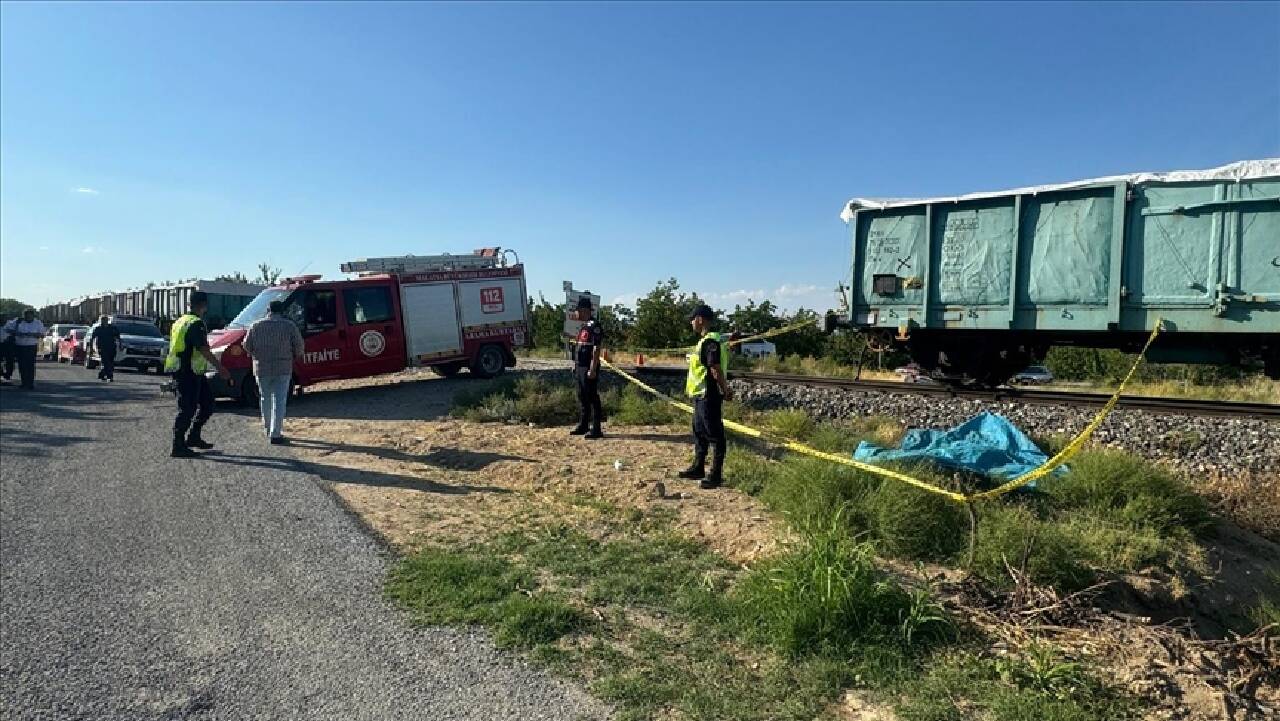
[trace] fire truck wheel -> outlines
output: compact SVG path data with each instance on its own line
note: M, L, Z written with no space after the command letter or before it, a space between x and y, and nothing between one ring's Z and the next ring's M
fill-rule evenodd
M505 359L500 345L484 345L479 351L470 368L472 374L482 378L490 378L501 374L505 369Z
M464 365L462 362L452 362L433 366L431 368L434 373L445 378L451 378L457 375L463 369Z

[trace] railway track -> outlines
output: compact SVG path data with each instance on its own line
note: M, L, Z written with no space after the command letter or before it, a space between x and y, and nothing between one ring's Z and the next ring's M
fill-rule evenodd
M841 388L859 392L902 393L950 398L966 398L997 402L1008 401L1044 404L1102 407L1111 395L1024 388L979 389L930 383L911 384L891 381L860 380L787 374L736 372L731 377L739 380L819 387ZM1211 401L1181 398L1138 396L1122 396L1117 404L1120 408L1172 414L1229 417L1248 417L1280 421L1280 405L1275 404L1229 401ZM636 369L641 375L660 376L683 376L686 369L674 367L646 366Z

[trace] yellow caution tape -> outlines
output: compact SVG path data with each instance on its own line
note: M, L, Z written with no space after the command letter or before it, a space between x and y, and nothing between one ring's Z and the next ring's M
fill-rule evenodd
M815 323L817 319L809 319L778 328L755 335L730 341L731 346L768 338L784 334ZM629 352L634 352L654 354L684 354L692 351L694 346L686 347L660 348L635 348L621 349Z
M1137 357L1112 396L1084 429L1056 454L1039 467L1019 476L996 488L970 495L971 500L994 498L1017 489L1048 474L1060 466L1079 451L1116 406L1126 386L1143 360L1149 348L1162 330L1162 320L1157 319L1154 328Z
M1077 453L1115 407L1125 387L1132 377L1161 330L1161 322L1157 320L1156 325L1135 361L1112 396L1089 424L1065 447L1039 467L996 488L969 495L949 490L894 470L854 460L850 457L826 452L791 439L773 436L763 431L729 420L724 421L724 426L740 434L768 441L792 451L854 468L869 473L903 482L928 492L937 494L959 503L970 503L976 500L995 498L1017 489L1050 473ZM689 414L695 413L693 407L674 399L605 360L601 360L602 364L635 385Z

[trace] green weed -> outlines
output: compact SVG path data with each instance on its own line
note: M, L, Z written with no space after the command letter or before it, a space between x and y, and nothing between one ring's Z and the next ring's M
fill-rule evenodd
M815 654L830 657L847 657L861 643L881 643L894 637L908 643L941 636L950 627L942 613L886 578L875 566L874 546L851 536L838 512L825 524L805 527L803 545L748 574L734 595L750 636L791 657Z

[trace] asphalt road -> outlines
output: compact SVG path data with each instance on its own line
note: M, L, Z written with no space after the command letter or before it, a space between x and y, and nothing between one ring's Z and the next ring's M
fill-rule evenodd
M336 502L316 476L302 470L282 448L263 443L256 418L243 413L216 415L204 436L219 446L214 458L175 461L167 456L174 401L159 392L160 377L120 371L114 385L101 384L86 370L41 362L35 392L22 392L11 383L0 390L0 717L16 720L269 719L603 719L608 710L576 687L550 678L495 648L482 632L415 628L379 595L389 557Z

